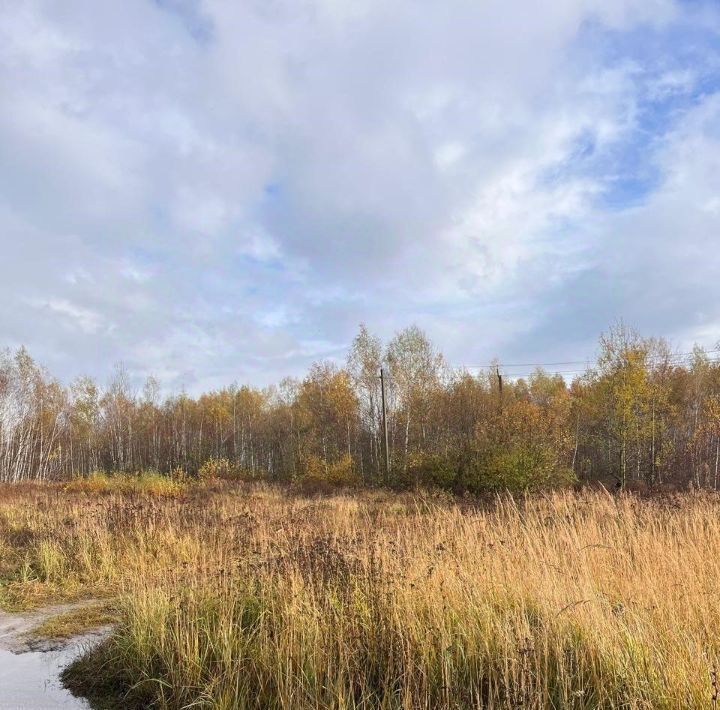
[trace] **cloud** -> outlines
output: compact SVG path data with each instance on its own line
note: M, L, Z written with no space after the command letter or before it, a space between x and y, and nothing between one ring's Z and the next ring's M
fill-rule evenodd
M657 333L682 340L720 338L714 272L720 264L712 249L720 224L718 161L719 16L712 2L660 0L565 0L548 4L397 2L127 0L101 6L33 1L0 5L0 326L8 346L22 344L66 380L84 371L104 379L120 359L139 377L155 372L168 388L200 389L237 380L265 383L302 372L314 358L341 356L361 319L386 336L413 321L428 329L454 362L484 361L493 357L573 360L591 350L598 331L619 315Z

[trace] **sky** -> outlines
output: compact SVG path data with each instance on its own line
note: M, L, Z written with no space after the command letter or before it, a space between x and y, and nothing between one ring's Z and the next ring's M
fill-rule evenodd
M412 323L424 329L453 365L572 361L594 356L599 334L619 319L647 335L665 336L681 351L698 342L713 349L720 338L720 2L716 0L88 0L0 0L0 349L22 346L65 382L85 373L105 382L120 361L138 381L152 373L166 389L198 392L238 382L262 385L305 372L314 360L342 360L361 322L384 339Z

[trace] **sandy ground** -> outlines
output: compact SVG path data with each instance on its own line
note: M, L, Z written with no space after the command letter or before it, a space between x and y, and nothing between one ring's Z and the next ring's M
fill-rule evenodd
M90 708L86 701L73 697L60 683L59 674L71 661L110 632L110 627L102 627L68 639L48 639L33 635L33 629L51 617L81 608L92 602L86 601L77 603L52 606L30 612L16 614L0 612L0 710L40 710L60 708L75 709L85 709Z

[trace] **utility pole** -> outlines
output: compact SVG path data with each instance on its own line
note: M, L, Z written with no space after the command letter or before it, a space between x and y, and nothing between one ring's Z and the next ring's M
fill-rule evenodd
M500 407L502 410L503 398L503 383L502 376L499 370L499 366L496 365L496 374L498 382L499 400Z
M384 370L382 367L380 370L382 409L382 422L384 439L385 467L386 479L389 479L390 471L390 459L387 420L385 386L385 381Z

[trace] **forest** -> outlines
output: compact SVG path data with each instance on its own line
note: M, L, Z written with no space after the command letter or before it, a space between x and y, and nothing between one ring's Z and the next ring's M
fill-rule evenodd
M569 380L540 368L520 379L504 372L502 363L474 371L450 366L439 351L416 325L399 332L385 345L362 325L350 348L344 368L328 362L315 363L302 380L288 378L268 388L232 385L194 397L179 393L162 396L160 383L150 377L139 392L121 366L105 388L85 376L66 386L46 372L24 349L0 352L0 480L8 482L67 479L99 471L134 472L153 470L164 474L350 486L441 487L458 493L534 489L597 481L614 488L662 486L717 489L720 458L720 363L711 351L697 347L690 353L676 353L664 339L642 337L621 323L600 337L596 363ZM385 462L380 369L385 371L390 468Z

